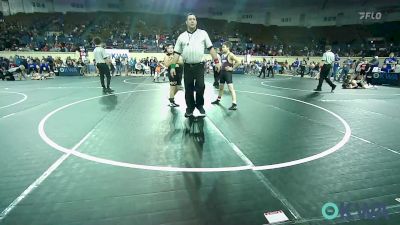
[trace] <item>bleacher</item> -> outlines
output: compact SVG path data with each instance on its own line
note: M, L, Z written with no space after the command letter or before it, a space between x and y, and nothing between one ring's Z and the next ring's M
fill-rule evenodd
M93 48L92 40L94 36L100 36L105 40L108 48L117 48L130 49L130 51L160 52L162 44L175 41L179 34L185 30L184 16L170 16L141 13L117 13L108 12L104 13L47 13L19 14L5 17L5 22L0 24L0 50L61 51L74 51L83 45L87 50ZM319 55L323 50L323 46L328 43L345 55L369 54L386 55L388 51L397 50L400 42L400 22L393 22L380 24L335 26L314 27L310 28L302 27L288 27L268 26L202 18L198 18L198 27L207 30L213 42L218 46L223 41L235 38L240 41L234 43L234 52L241 54L249 52L256 55L275 55L279 54L290 55ZM385 40L377 46L377 51L371 51L371 44L366 41L369 37L381 37ZM378 52L380 48L387 48L382 52ZM160 39L156 42L156 35Z

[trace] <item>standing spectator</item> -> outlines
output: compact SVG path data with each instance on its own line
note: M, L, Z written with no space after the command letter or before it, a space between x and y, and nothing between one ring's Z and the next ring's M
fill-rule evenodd
M135 69L136 62L136 58L130 58L129 63L129 69L132 74L134 73Z
M128 62L127 58L122 58L121 62L122 66L122 71L125 72L125 76L128 76L128 70L129 72L128 67Z
M303 59L300 63L300 73L301 77L304 77L306 67L307 63L307 62L303 57Z
M150 76L155 76L155 70L157 66L157 62L156 60L152 58L152 60L151 58L149 62L150 72Z
M94 72L97 74L99 74L99 72L97 66L96 59L93 59Z
M337 80L337 73L340 67L340 61L336 61L333 63L333 67L331 77L332 77L335 79L333 80Z
M116 74L116 76L121 76L122 66L121 60L118 56L115 60Z

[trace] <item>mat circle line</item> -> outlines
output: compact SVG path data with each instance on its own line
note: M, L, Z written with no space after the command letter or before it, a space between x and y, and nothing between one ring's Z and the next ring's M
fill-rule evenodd
M103 95L84 99L76 101L60 107L47 114L40 122L38 128L38 132L43 141L55 149L68 154L71 154L83 159L99 163L128 168L158 171L179 172L224 172L231 171L254 170L268 170L293 166L320 159L337 151L349 141L351 134L351 129L347 122L337 114L322 107L314 104L287 97L271 94L237 90L239 92L246 93L269 96L293 101L311 106L326 112L334 116L344 125L345 129L344 135L340 142L339 142L334 146L324 151L314 155L304 158L287 162L260 166L253 166L247 165L243 166L225 167L197 168L176 167L164 166L153 166L123 162L97 157L61 146L48 137L45 131L45 125L47 120L52 116L58 112L71 106L88 101L108 96L109 95ZM140 92L159 91L159 89L149 89L147 90L137 90L115 93L117 95Z
M27 100L28 96L26 94L18 92L17 92L1 91L0 93L4 93L15 94L22 95L23 97L22 99L18 101L5 106L0 106L0 110L1 109L13 106L21 103Z
M271 85L267 84L264 83L266 82L261 82L261 85L278 89L294 91L306 92L313 93L318 93L312 90L301 89L291 88L284 87ZM339 93L335 92L334 94L345 95L357 95L374 96L388 96L392 95L395 96L400 95L400 93L398 94L375 94L363 93L365 94L359 93ZM356 91L357 90L349 89L350 90ZM360 89L359 91L361 91Z

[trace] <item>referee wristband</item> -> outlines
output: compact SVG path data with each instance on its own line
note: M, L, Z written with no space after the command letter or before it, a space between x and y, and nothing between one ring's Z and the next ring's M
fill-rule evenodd
M171 64L170 67L171 65L171 69L175 69L176 68L176 64Z

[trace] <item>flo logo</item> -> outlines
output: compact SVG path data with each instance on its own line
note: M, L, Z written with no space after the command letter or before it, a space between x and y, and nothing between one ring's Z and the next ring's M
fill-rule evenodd
M346 220L351 221L351 220L374 219L384 218L387 219L388 217L387 207L381 203L375 203L369 204L365 203L363 204L353 203L341 202L339 207L334 203L330 202L323 205L322 210L322 214L325 219L329 220L333 220L339 217Z
M360 20L380 20L382 17L382 13L378 12L374 13L376 12L359 12L360 18Z

